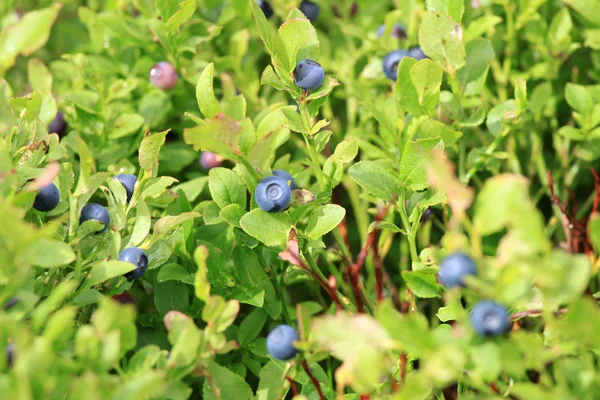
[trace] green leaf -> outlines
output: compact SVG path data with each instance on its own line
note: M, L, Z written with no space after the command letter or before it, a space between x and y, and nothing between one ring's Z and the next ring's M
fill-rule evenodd
M439 63L452 77L458 69L465 65L466 59L465 48L462 37L463 33L462 27L451 17L444 14L428 11L422 21L419 30L419 43L423 51L433 60Z
M210 63L205 68L199 78L196 88L196 96L199 108L205 118L212 118L222 111L214 94L213 85L214 64Z
M122 261L112 260L110 261L102 261L93 265L88 278L86 282L88 286L93 286L113 278L122 276L136 268L136 266L132 263Z
M584 114L588 114L593 110L594 104L591 96L587 90L584 86L572 83L567 83L565 89L565 96L568 104L575 110Z
M49 38L51 28L58 14L62 7L62 3L56 3L49 7L37 10L27 13L15 23L4 28L0 33L0 76L3 76L5 72L13 66L18 55L28 56L43 46Z
M466 44L466 63L464 67L459 70L457 75L461 92L467 96L480 94L485 83L490 65L495 56L494 49L490 40L482 38L478 38L471 41Z
M415 191L423 190L428 187L426 164L429 155L434 149L443 150L444 143L438 136L437 138L417 139L418 140L408 142L405 146L400 165L400 174L399 178L401 183L405 186Z
M125 113L120 115L114 123L111 131L109 134L109 138L114 139L120 138L126 136L136 133L140 129L144 123L144 119L141 115L133 113Z
M419 61L411 68L410 75L418 96L418 102L428 110L433 111L437 105L439 97L443 72L439 66L429 59L425 59L420 61Z
M252 9L253 13L260 36L262 40L265 45L266 49L269 54L273 55L275 46L273 37L272 30L258 2L251 0Z
M268 246L284 246L288 240L288 235L292 226L291 221L287 213L269 213L257 208L248 213L241 218L240 223L243 230L251 236L257 239Z
M437 282L437 270L432 268L427 268L416 271L403 271L402 276L406 282L407 285L416 296L422 298L429 298L440 297L440 286Z
M278 35L275 39L274 54L274 65L278 68L282 70L284 74L288 74L292 72L296 65L297 59L309 59L317 61L319 57L319 43L315 29L312 26L308 19L299 19L296 18L285 21L278 30Z
M427 9L431 11L447 14L453 18L457 21L461 21L464 11L464 2L461 0L427 0Z
M211 378L210 380L206 378L203 389L203 398L206 400L222 400L226 399L247 400L253 400L254 398L252 390L242 377L228 369L213 362L209 367L207 372ZM210 382L216 386L217 387L212 387ZM218 391L219 395L214 394Z
M338 161L343 163L347 163L351 162L355 158L358 153L359 147L358 143L355 139L351 137L347 137L341 142L337 145L334 151L333 157L333 161Z
M161 266L157 278L158 283L174 280L172 281L177 281L192 285L194 284L194 274L189 272L182 266L178 264L172 263Z
M219 214L219 218L232 225L236 227L240 227L240 220L243 216L245 214L245 210L238 204L230 204L220 210Z
M244 144L244 123L239 122L223 114L217 114L213 119L202 125L192 128L186 128L184 131L184 138L185 142L193 146L195 150L208 150L230 159L235 159L241 151ZM255 137L251 138L253 145Z
M52 90L53 78L50 72L46 66L43 62L37 59L30 59L28 65L28 80L33 90L37 91L44 97L50 94Z
M273 361L270 361L261 369L259 377L260 378L256 396L256 400L277 400L285 398L286 394L289 389L284 388L284 384L286 375L286 369L281 366L280 364Z
M253 310L246 316L239 326L239 329L237 335L237 339L240 345L243 346L257 338L264 326L267 320L267 314L263 309L258 308Z
M417 64L417 60L411 57L404 57L400 62L398 69L398 78L396 81L396 99L399 105L405 109L408 112L416 116L424 115L427 114L427 110L423 105L419 103L419 96L411 78L411 72L413 67Z
M173 310L185 313L189 310L189 293L186 285L180 282L172 281L167 281L157 284L154 290L154 301L157 311L162 315L164 315L168 312Z
M145 136L140 145L139 152L139 163L140 167L152 176L156 176L158 173L158 163L160 150L165 141L166 136L169 130L167 130L155 134Z
M68 244L57 240L42 238L35 242L34 243L27 252L30 261L33 265L45 268L54 268L67 265L74 261L76 257L74 252Z
M597 11L600 9L600 0L564 0L564 3L572 7L576 11L584 18L598 26L600 26L600 16Z
M247 201L246 188L240 176L231 170L224 168L219 167L213 168L209 171L209 188L213 199L222 209L231 204L236 204L240 205L242 209L245 209Z
M185 212L175 216L166 216L161 218L155 222L153 234L150 240L145 247L149 248L158 241L161 236L174 229L185 222L201 217L201 214L194 212Z
M306 233L309 238L313 240L318 239L335 228L345 217L346 211L343 207L335 204L329 204L322 206L316 207L311 213L307 223Z
M372 195L390 202L398 193L398 188L400 181L393 175L389 171L386 167L386 163L381 161L361 161L350 167L348 171L354 181Z
M191 19L193 15L196 10L196 0L183 0L179 5L179 10L174 14L170 17L166 23L166 29L171 33L177 32L182 25Z
M195 250L194 255L194 260L198 268L196 272L194 282L195 290L195 294L197 298L205 302L206 302L210 296L210 284L207 279L207 268L206 261L208 257L208 250L206 246L202 245Z
M376 313L376 318L383 326L392 338L398 341L401 345L402 349L417 357L434 352L436 349L435 339L429 329L427 319L423 314L415 313L411 313L407 315L400 314L393 306L389 300L381 303Z
M451 146L455 144L463 135L461 131L456 131L452 129L446 125L436 120L429 118L422 122L419 126L419 138L430 138L441 137L445 146Z

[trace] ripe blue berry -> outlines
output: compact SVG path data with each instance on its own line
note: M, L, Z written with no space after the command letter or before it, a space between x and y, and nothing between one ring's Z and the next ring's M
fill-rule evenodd
M428 58L419 45L408 50L408 56L416 59L417 60L422 60L426 58Z
M308 59L306 59L297 63L294 72L294 82L299 87L306 90L314 90L319 88L323 84L325 75L323 68L319 63Z
M273 15L273 11L268 1L264 0L258 0L258 4L267 19L271 17Z
M201 153L200 160L200 164L204 169L209 170L213 168L221 166L223 159L223 157L209 151L205 151Z
M423 213L421 217L420 222L426 222L430 219L432 214L433 214L433 211L431 207L428 207Z
M399 40L403 40L407 37L406 32L406 31L403 25L399 23L396 23L392 29L390 36L394 37ZM377 33L377 37L381 38L383 35L385 31L385 25L381 25L378 29Z
M295 329L288 325L279 325L267 335L266 345L268 352L273 358L284 361L290 360L298 353L294 346L293 342L299 340L299 336Z
M257 186L255 192L255 199L257 204L263 211L270 212L276 212L286 210L291 200L291 190L286 180L277 176L270 176L261 180Z
M282 178L288 182L291 190L295 190L296 188L295 182L292 176L287 172L283 170L273 170L273 175Z
M137 178L135 175L131 174L120 174L114 177L119 180L119 181L125 189L127 197L127 201L131 201L130 200L134 192L135 186L137 182Z
M148 257L144 251L136 247L131 247L123 250L120 254L118 260L128 262L134 264L137 268L126 274L125 277L130 280L134 280L140 278L145 272L148 266Z
M55 133L61 136L65 133L67 126L63 113L59 111L56 115L53 121L49 124L48 129L49 133Z
M488 300L477 303L471 312L470 319L473 328L480 336L495 336L500 335L507 331L509 327L509 313L507 308L500 304Z
M154 65L151 69L149 74L150 82L156 87L164 90L168 90L174 87L177 81L178 77L177 73L173 65L165 61L161 61Z
M42 188L40 188L38 193L35 198L33 205L33 208L39 211L48 212L54 209L58 204L60 200L60 194L58 188L52 182L50 184Z
M107 209L99 204L91 203L83 207L81 211L80 218L80 225L86 221L91 220L96 220L102 222L104 225L103 229L97 232L98 233L105 232L110 224L110 217Z
M388 78L395 81L397 78L398 66L400 62L408 53L404 50L396 50L389 53L384 57L383 62L383 70Z
M310 22L313 22L318 18L320 10L318 5L308 0L303 0L299 8L302 13L308 18Z
M464 280L467 275L476 275L477 273L476 266L473 260L467 255L463 253L453 253L445 258L441 263L438 275L442 284L449 288L459 286L464 286Z

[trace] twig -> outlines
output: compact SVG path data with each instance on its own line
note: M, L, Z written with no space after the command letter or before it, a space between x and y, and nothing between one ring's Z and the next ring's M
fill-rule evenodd
M403 352L400 357L400 378L403 383L405 380L406 375L407 359L407 354Z
M531 309L533 310L528 310L521 312L515 313L510 316L510 321L514 321L528 316L537 316L542 314L544 310L538 309ZM556 316L558 316L566 313L569 310L566 308L562 308L552 313Z
M288 376L286 376L286 379L290 384L292 391L292 392L294 395L295 396L299 395L299 392L296 384L294 380Z
M312 382L316 389L319 395L320 400L326 400L324 395L323 394L319 381L315 378L310 370L310 369L306 360L302 360L302 366L304 370Z
M378 303L383 300L383 291L382 287L383 273L383 268L382 261L380 257L378 248L377 241L374 241L372 245L374 262L375 268L375 278L376 294L376 298Z

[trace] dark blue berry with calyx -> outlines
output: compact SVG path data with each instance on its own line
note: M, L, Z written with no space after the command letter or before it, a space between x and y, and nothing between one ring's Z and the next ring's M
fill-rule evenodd
M505 306L492 301L485 300L477 303L471 312L470 319L473 328L480 336L497 336L506 332L510 325L510 318L508 310Z
M255 199L257 204L263 211L270 212L278 212L287 209L291 200L291 190L287 181L281 177L275 176L270 176L261 180L257 186L255 192Z
M148 265L148 258L145 252L139 248L135 247L131 247L123 250L120 254L118 260L134 264L136 268L125 275L126 279L133 280L140 278L144 274L147 269Z
M60 194L57 186L52 183L44 187L40 188L38 193L35 198L33 205L33 208L39 211L44 212L48 212L52 210L57 206L60 201Z
M56 115L53 121L49 124L48 129L49 133L55 133L61 136L65 133L67 126L63 113L59 111Z
M400 62L404 57L409 54L404 50L396 50L389 53L384 57L383 62L383 70L386 76L391 80L396 81L397 77L398 70L398 66Z
M312 60L306 59L297 63L294 72L294 82L299 87L306 90L314 90L320 88L324 81L325 75L322 65Z
M104 225L103 229L95 233L100 233L105 232L110 224L110 216L108 210L104 207L98 204L90 203L83 207L81 211L80 218L80 224L82 224L86 221L91 220L96 220L102 222Z

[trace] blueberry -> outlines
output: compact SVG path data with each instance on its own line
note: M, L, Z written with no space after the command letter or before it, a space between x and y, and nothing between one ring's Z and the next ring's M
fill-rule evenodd
M48 129L49 133L55 133L61 136L65 133L67 126L63 113L59 111L56 115L53 121L49 124Z
M428 58L419 45L408 50L408 56L413 58L417 60L422 60Z
M295 190L296 188L295 182L291 175L287 172L283 170L273 170L273 175L284 179L285 180L289 182L289 185L291 190Z
M268 1L264 0L258 0L258 4L267 19L271 17L273 15L273 11Z
M137 178L135 175L131 174L120 174L114 177L119 180L119 181L125 189L127 197L127 201L131 201L130 200L134 192L135 186L137 182Z
M384 57L383 62L383 70L388 78L395 81L397 78L397 74L398 66L400 62L404 57L409 54L404 50L396 50L389 53Z
M209 170L213 168L221 166L223 159L224 158L212 152L208 151L205 151L201 153L200 160L200 164L204 169Z
M507 331L509 327L509 313L507 308L502 305L495 302L485 300L487 301L481 301L475 305L470 314L470 320L474 330L481 336L495 336L500 335Z
M8 367L12 367L14 363L16 348L16 347L12 341L7 344L7 345L5 349L6 361Z
M91 220L96 220L101 222L104 224L104 228L96 233L101 233L107 230L110 223L110 217L107 209L99 204L91 203L83 207L81 211L80 218L80 225L86 221Z
M473 260L466 254L458 252L459 253L454 253L446 257L441 263L438 275L442 284L449 288L459 286L464 286L464 278L468 275L476 275L477 273L476 266Z
M433 211L431 207L428 207L423 213L421 217L420 222L426 222L430 219L432 214L433 214Z
M407 37L406 32L406 31L403 25L399 23L396 23L393 28L391 32L391 36L397 38L395 39L401 40L405 39ZM378 28L377 35L380 39L383 35L385 31L385 25L382 25Z
M15 296L11 298L3 305L3 309L5 310L8 310L15 306L19 301L19 297Z
M325 75L323 68L319 63L308 59L306 59L297 63L294 72L294 81L297 86L303 89L310 90L314 90L318 88L323 84Z
M33 208L39 211L46 212L53 210L58 204L60 200L60 194L57 186L51 183L44 187L40 188L38 193L35 198L33 205Z
M270 176L261 180L257 186L255 192L255 198L256 202L261 209L267 212L276 212L286 210L291 200L291 190L286 180L277 176Z
M144 251L136 247L131 247L123 250L120 254L118 260L128 262L134 264L137 268L126 274L125 273L125 277L130 280L134 280L140 278L145 272L148 266L148 257Z
M178 77L177 73L173 65L165 61L161 61L154 65L151 69L149 74L150 82L156 87L164 90L168 90L174 87L177 81Z
M286 361L292 359L298 352L294 346L293 342L299 340L299 336L295 329L288 325L279 325L268 334L266 341L267 350L272 357L279 360Z
M302 13L308 18L310 22L313 22L318 18L320 10L318 5L308 0L303 0L301 3L299 8Z

